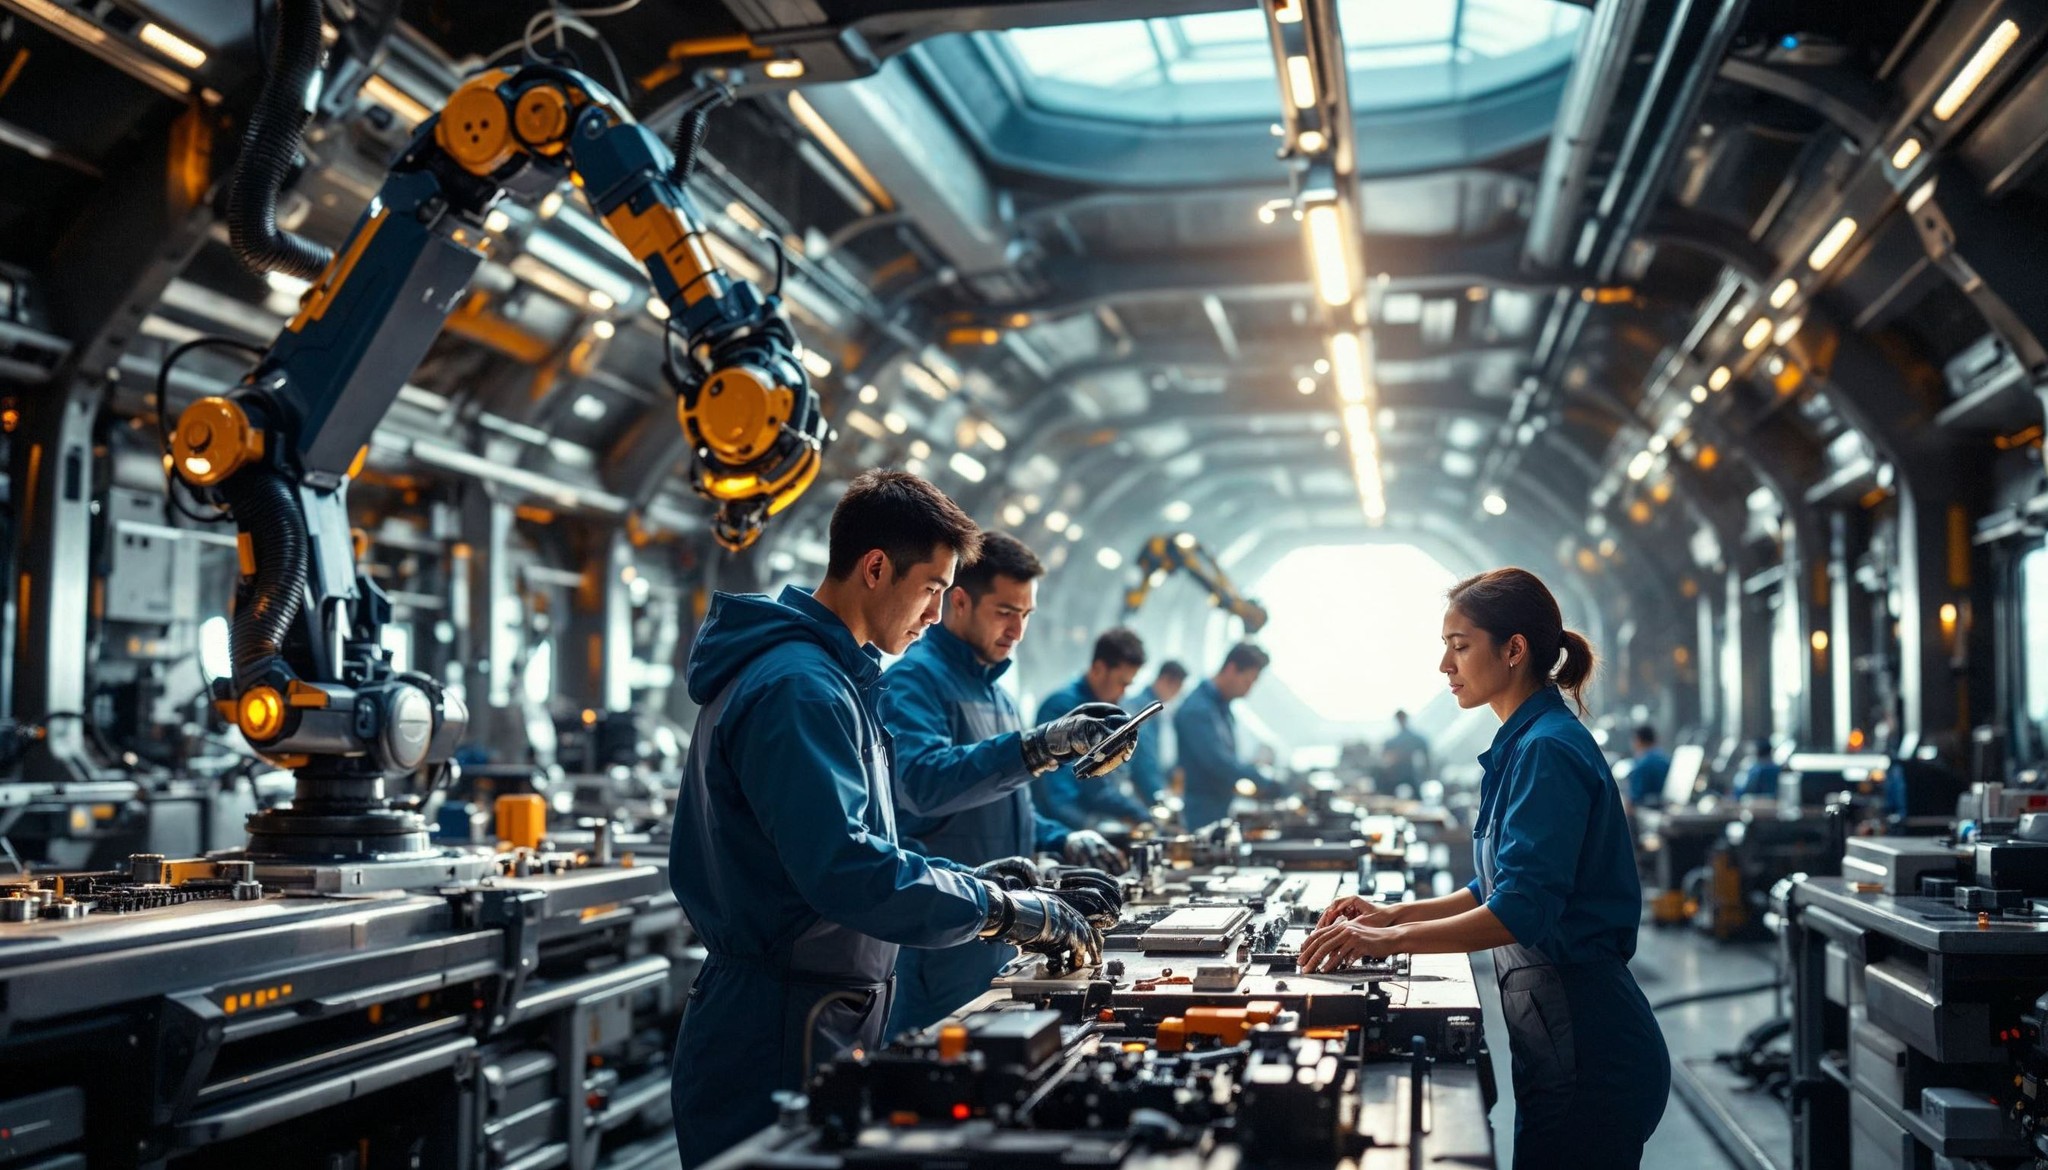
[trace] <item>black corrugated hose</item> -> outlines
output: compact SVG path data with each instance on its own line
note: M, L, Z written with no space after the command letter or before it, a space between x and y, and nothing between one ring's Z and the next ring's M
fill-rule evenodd
M706 136L709 112L705 106L700 105L684 113L678 122L673 142L674 166L670 176L678 186L686 185L695 172L699 152Z
M305 97L322 60L321 0L281 0L275 57L249 118L237 167L229 192L228 219L231 246L242 263L255 272L281 271L308 280L316 279L333 255L329 248L278 227L277 197L296 159L306 119Z
M309 542L295 492L289 481L274 469L258 466L243 469L219 486L240 530L250 535L256 572L242 583L229 642L237 692L258 680L283 650L286 638L301 611L310 567Z

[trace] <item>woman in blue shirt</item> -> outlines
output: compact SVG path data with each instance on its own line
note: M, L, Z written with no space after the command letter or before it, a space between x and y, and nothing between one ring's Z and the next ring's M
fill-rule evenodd
M1582 635L1564 629L1558 604L1545 586L1527 571L1509 567L1472 577L1452 588L1443 627L1445 650L1440 667L1460 708L1490 706L1503 723L1489 750L1478 758L1485 772L1474 835L1479 878L1455 895L1387 906L1348 896L1328 908L1298 957L1302 971L1332 971L1357 960L1397 953L1450 953L1492 949L1510 1043L1517 1107L1514 1170L1635 1168L1665 1109L1670 1077L1668 1052L1650 1007L1626 966L1635 948L1642 901L1626 815L1601 753L1565 698L1578 705L1595 666L1593 649Z

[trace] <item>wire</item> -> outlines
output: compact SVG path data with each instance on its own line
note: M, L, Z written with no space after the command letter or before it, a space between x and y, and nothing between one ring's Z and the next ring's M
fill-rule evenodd
M758 236L772 247L776 258L775 281L773 289L769 295L772 300L781 296L789 267L789 259L786 246L780 237L771 232L764 230Z
M189 340L173 348L160 365L155 384L155 404L161 453L167 454L172 446L168 415L169 405L169 376L178 361L186 354L197 349L209 347L238 350L260 360L268 352L260 347L231 338L219 336L205 336ZM230 517L218 514L205 514L191 510L178 493L176 477L167 464L165 470L167 502L186 518L202 524L217 524L229 522Z
M1728 998L1734 998L1776 990L1781 985L1777 977L1767 981L1706 991L1664 1000L1651 1004L1653 1012L1690 1004Z

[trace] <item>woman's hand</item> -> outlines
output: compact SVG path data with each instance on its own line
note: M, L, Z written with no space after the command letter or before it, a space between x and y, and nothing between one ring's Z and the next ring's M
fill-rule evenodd
M1320 916L1317 926L1318 930L1337 922L1353 921L1370 926L1391 926L1395 924L1392 907L1368 900L1358 895L1346 895L1331 904Z
M1319 926L1305 941L1297 960L1297 968L1304 973L1317 973L1334 971L1362 959L1383 957L1404 951L1400 927L1373 925L1359 917Z

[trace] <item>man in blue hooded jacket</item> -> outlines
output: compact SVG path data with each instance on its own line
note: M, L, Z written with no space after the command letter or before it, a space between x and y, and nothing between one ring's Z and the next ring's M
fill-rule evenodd
M888 1011L898 946L952 946L983 937L1092 963L1100 953L1099 922L1116 914L1098 892L1033 889L1029 864L1007 860L976 869L906 851L897 844L887 737L874 705L881 650L900 654L937 620L958 561L977 552L980 537L972 521L931 484L905 472L870 472L855 478L830 520L827 579L813 593L791 586L776 597L717 594L691 653L686 683L700 710L677 801L670 860L671 887L709 953L690 995L675 1051L672 1102L683 1164L693 1168L774 1120L773 1092L800 1088L813 1066L849 1045L878 1045Z
M1043 814L1101 841L1091 826L1108 819L1142 824L1151 821L1151 811L1123 792L1119 782L1084 781L1065 765L1033 780L1034 798ZM1120 627L1101 634L1096 641L1088 670L1066 687L1049 695L1041 704L1036 717L1042 722L1089 703L1119 704L1146 660L1144 645L1135 632ZM1123 862L1120 856L1089 862L1121 870Z
M958 573L943 619L885 673L878 707L896 749L894 776L898 824L907 848L972 865L1049 851L1076 865L1094 860L1085 842L1069 850L1073 830L1036 812L1028 782L1061 762L1055 743L1097 743L1128 718L1111 704L1083 704L1027 731L1015 702L998 684L1035 611L1042 562L1020 540L1002 532L983 532L979 559ZM1012 948L971 942L944 949L906 949L899 954L897 995L885 1034L929 1026L988 988L994 975L1017 952Z
M1184 784L1182 821L1191 830L1213 823L1226 815L1242 781L1264 789L1268 781L1258 768L1240 758L1231 703L1248 695L1271 658L1262 649L1250 643L1239 643L1229 651L1219 672L1196 687L1173 717Z

